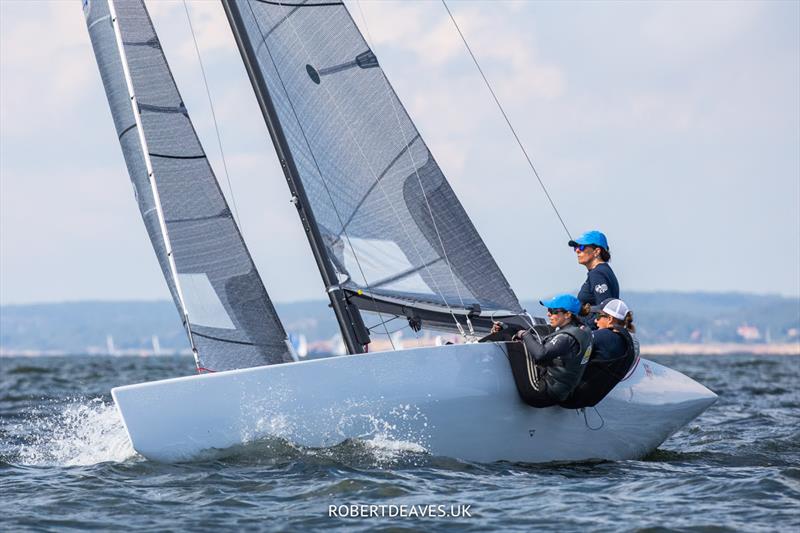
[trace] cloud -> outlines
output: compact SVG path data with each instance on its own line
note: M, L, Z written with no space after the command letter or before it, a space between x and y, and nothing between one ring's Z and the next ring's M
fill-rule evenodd
M498 84L508 99L519 99L519 87L525 87L525 97L555 98L562 94L566 83L561 69L556 65L544 63L535 55L535 46L530 32L523 28L509 27L508 20L512 13L522 8L518 3L491 3L480 5L454 6L451 11L467 41L483 67L500 68L504 76ZM365 28L372 28L364 35L371 35L376 47L389 47L414 54L416 63L422 64L432 70L465 65L469 61L466 49L451 19L438 2L406 2L401 4L365 3L364 17L358 16L354 18Z
M18 3L0 2L0 48L2 115L0 122L4 139L35 137L43 130L51 129L55 121L76 120L81 111L79 103L85 100L87 87L99 78L91 65L91 50L82 11L78 2L42 2Z
M644 42L661 51L664 59L681 60L682 55L726 46L738 38L741 34L758 16L763 8L762 3L741 1L714 2L704 1L702 2L667 2L656 4L655 9L645 15L639 27Z
M187 21L187 14L183 2L169 2L160 1L147 3L155 29L162 40L174 43L170 56L171 62L182 62L197 63L197 53L192 35L192 29L204 62L230 49L233 39L223 8L219 2L199 1L188 1L187 5L190 18ZM191 19L191 30L188 24Z

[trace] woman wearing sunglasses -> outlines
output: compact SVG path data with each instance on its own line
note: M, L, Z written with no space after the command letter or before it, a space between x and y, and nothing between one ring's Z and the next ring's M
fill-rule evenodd
M595 406L624 378L639 355L639 344L634 334L635 330L632 313L622 300L609 298L591 309L596 315L597 330L593 332L593 351L589 362L578 385L567 400L560 404L565 407L576 408Z
M574 249L579 263L587 268L587 279L581 287L577 296L582 305L582 314L588 314L590 306L597 305L609 298L619 298L619 287L617 279L612 269L608 264L610 257L608 242L605 235L599 231L593 230L585 233L574 240L570 240L568 244Z
M549 324L556 330L541 339L535 330L521 330L514 336L523 343L508 343L508 353L513 375L520 397L528 404L535 407L546 407L556 405L568 398L581 379L584 370L592 351L592 338L589 329L580 323L578 316L580 305L578 298L568 294L561 294L550 300L539 302L547 308Z

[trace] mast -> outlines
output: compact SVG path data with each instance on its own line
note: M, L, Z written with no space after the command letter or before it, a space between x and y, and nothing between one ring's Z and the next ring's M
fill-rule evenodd
M364 346L370 342L369 334L357 307L348 300L345 292L341 287L325 248L306 194L290 149L271 98L266 82L259 69L255 68L257 61L252 44L246 32L242 31L243 22L238 2L229 0L222 0L223 6L272 140L292 196L292 201L296 207L308 239L338 322L349 353L364 353Z
M140 144L148 175L148 179L151 189L170 271L173 277L174 284L181 310L183 324L186 330L197 369L201 368L198 351L196 347L188 316L188 312L180 282L171 243L167 229L163 210L147 143L137 100L123 43L122 36L113 0L108 0L109 12L119 53L132 110L134 116Z

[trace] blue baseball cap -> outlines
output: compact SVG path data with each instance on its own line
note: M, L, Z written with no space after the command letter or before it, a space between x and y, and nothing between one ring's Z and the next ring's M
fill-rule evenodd
M563 309L577 315L581 308L581 303L575 296L568 294L560 294L549 300L540 301L539 303L545 307L551 309Z
M579 245L589 245L601 247L608 251L609 249L608 243L606 237L602 232L596 230L592 230L584 233L575 239L568 242L569 247L575 247Z

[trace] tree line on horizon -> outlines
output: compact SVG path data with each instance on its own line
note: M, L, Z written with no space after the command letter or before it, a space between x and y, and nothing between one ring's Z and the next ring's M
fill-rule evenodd
M0 311L0 350L58 350L74 353L85 353L89 347L104 347L110 336L117 348L124 349L151 348L154 336L165 350L180 350L188 348L188 342L173 303L167 301L145 302L124 301L120 302L81 302L1 306ZM736 342L759 343L800 342L800 298L730 293L702 293L628 292L623 296L633 311L638 333L642 343L721 343ZM308 342L327 340L338 334L338 325L326 302L321 300L275 304L288 333L305 336ZM534 316L543 314L539 302L523 301L523 306ZM389 330L395 330L402 324L397 319ZM376 323L378 318L366 317L368 325ZM413 338L414 334L409 331L405 335Z

